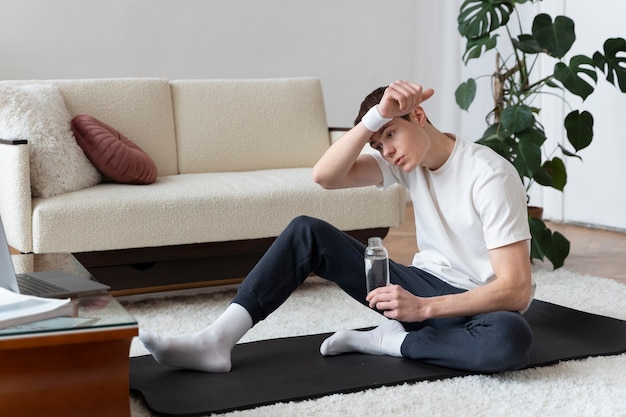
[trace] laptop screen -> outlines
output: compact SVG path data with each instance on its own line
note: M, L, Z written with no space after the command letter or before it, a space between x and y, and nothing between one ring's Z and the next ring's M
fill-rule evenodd
M0 287L5 288L19 294L19 290L16 276L10 253L9 248L1 218L0 219Z

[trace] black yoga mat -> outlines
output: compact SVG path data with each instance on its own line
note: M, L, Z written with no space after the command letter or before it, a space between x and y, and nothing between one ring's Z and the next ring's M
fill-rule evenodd
M330 357L320 356L319 347L328 334L275 339L239 344L232 353L233 370L224 374L213 374L169 368L159 365L150 355L130 358L130 389L140 393L152 411L163 416L195 416L255 407L281 402L304 400L336 393L346 393L416 381L433 380L469 375L470 373L400 358L359 354L347 354ZM535 342L528 367L551 365L560 361L595 356L626 353L626 321L582 312L535 299L525 315L534 332Z

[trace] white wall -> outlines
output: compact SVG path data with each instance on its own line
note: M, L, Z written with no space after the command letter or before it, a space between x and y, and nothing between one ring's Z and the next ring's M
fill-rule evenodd
M565 219L626 229L626 165L623 160L626 153L626 131L624 127L626 115L626 94L622 94L618 88L603 80L598 82L598 91L585 102L583 108L588 110L594 115L594 141L589 149L583 153L583 162L573 159L569 161L570 184L565 193L563 202ZM576 47L576 52L590 55L597 50L602 50L604 40L610 37L622 37L626 39L626 26L623 21L626 14L626 3L622 0L600 0L591 7L583 1L566 3L566 13L577 21L576 31L586 37ZM607 10L597 6L608 6Z
M397 78L414 78L414 52L416 48L416 31L413 24L418 6L412 0L396 0L391 2L318 0L309 2L282 0L253 1L249 0L111 0L101 1L69 0L0 0L1 19L0 32L0 79L156 76L170 79L185 78L254 78L300 76L314 76L322 79L330 125L350 126L362 98L373 89ZM394 13L394 8L401 8L402 13L396 13L392 27L385 28L384 17Z
M543 189L539 196L546 208L546 215L554 219L626 230L626 196L624 184L626 183L626 166L623 161L623 157L626 153L626 135L623 128L623 119L626 115L626 94L621 93L618 88L607 82L603 77L599 77L595 93L584 102L580 98L568 94L566 98L573 108L590 111L594 118L594 138L590 147L580 152L583 161L569 157L565 161L568 171L568 183L563 193ZM560 0L551 3L543 2L541 6L544 11L553 15L564 14L574 19L577 40L568 57L578 54L592 56L595 51L603 51L603 41L611 37L626 37L626 28L623 17L626 13L626 3L622 0L598 0L589 8L589 3L581 0L569 1ZM551 105L543 116L547 131L562 143L567 145L562 126L562 120L571 109L566 106L556 105L559 101L543 100Z
M484 115L490 104L487 98L473 105L470 113L460 111L454 102L454 90L467 76L491 71L491 63L472 63L468 69L462 65L461 56L464 45L456 31L456 18L461 0L341 0L320 0L305 2L289 0L107 0L0 0L0 79L33 79L154 76L171 79L190 78L253 78L299 76L314 76L321 79L326 101L328 123L332 126L350 126L363 96L376 87L397 79L414 80L436 89L437 93L426 105L430 119L439 127L475 139L484 131ZM584 154L584 163L569 161L570 179L565 194L540 193L539 200L545 202L548 216L560 220L584 222L626 229L626 203L622 190L626 174L619 156L626 154L623 131L617 123L626 103L626 97L608 89L589 101L596 119L596 140ZM579 38L592 38L592 48L600 47L594 39L609 36L626 36L620 17L625 15L626 3L621 0L597 0L591 8L585 0L568 0L566 12L576 20ZM566 1L560 0L541 6L564 10ZM560 108L546 109L547 114L563 112ZM585 51L596 51L581 45Z

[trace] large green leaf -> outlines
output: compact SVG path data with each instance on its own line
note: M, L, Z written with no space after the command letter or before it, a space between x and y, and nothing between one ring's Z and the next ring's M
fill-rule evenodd
M552 264L554 269L557 269L563 266L565 260L569 254L570 250L570 243L568 239L559 232L556 231L551 234L551 238L547 243L542 242L542 245L546 245L547 249L544 247L544 252Z
M587 147L591 144L593 137L593 116L588 111L584 111L581 113L577 110L576 110L569 113L564 120L564 125L566 129L568 139L576 151L576 152Z
M600 54L600 52L596 52L593 57L596 66L601 69L606 75L606 80L615 85L615 79L617 78L617 84L622 92L626 92L626 41L622 38L610 38L605 41L604 46L604 55Z
M535 54L543 52L543 50L535 38L531 35L525 34L521 34L523 35L519 35L517 40L511 38L511 41L515 47L525 53L530 54Z
M565 16L557 16L553 22L551 17L546 14L538 14L533 21L532 30L532 34L541 48L548 54L557 58L562 58L569 50L572 46L576 38L574 28L574 24L573 20Z
M562 192L567 182L567 175L566 168L562 160L556 156L552 160L548 160L543 163L540 169L535 172L534 178L539 184L552 187Z
M536 259L542 260L545 258L545 254L543 252L541 243L544 239L544 235L550 233L544 222L540 219L533 217L529 217L529 225L532 238L531 245L531 258Z
M519 138L520 142L527 141L531 141L535 143L539 146L543 145L546 140L546 136L544 131L539 124L535 124L535 125L521 132L517 132L516 135Z
M542 167L541 167L534 173L533 177L534 181L543 186L546 186L551 187L552 185L552 179L549 174L547 170L546 170Z
M497 43L497 35L491 36L487 34L481 37L468 40L466 45L466 49L463 55L463 60L466 65L471 59L480 57L482 53L487 51L496 47Z
M558 269L564 265L564 261L569 254L570 248L570 243L563 235L558 232L552 232L545 224L542 220L535 218L529 218L529 224L532 236L531 247L531 258L543 260L545 256L552 264L554 269Z
M475 97L476 93L476 82L472 77L458 87L455 92L455 97L457 105L463 110L467 110L473 101Z
M461 6L457 21L458 21L458 29L460 34L469 40L479 38L507 24L511 14L514 10L514 6L511 1L503 0L465 0Z
M484 132L482 138L479 140L489 140L494 139L492 140L502 141L507 138L511 136L511 134L508 130L504 129L500 123L494 123L487 128Z
M570 61L569 66L561 62L557 63L554 70L554 77L561 82L566 89L572 93L580 97L584 100L593 92L595 87L590 84L578 74L583 74L592 79L595 83L597 79L594 62L591 58L581 55L575 55Z
M501 123L504 128L514 133L520 132L534 125L534 118L532 114L532 110L529 106L522 104L508 106L501 112Z
M541 147L531 141L527 141L523 142L519 142L517 148L517 155L513 163L521 176L532 178L541 165Z
M518 143L507 130L503 129L501 125L496 123L497 124L490 125L485 131L480 139L475 142L489 147L504 158L511 162L513 162L517 156L518 152Z
M513 163L519 152L519 145L517 141L512 137L507 137L500 140L498 149L496 151L503 157Z

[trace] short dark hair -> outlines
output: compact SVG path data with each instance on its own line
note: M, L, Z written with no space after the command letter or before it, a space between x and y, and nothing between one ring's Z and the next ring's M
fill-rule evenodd
M373 107L381 102L384 93L388 86L384 86L376 89L366 96L361 105L357 116L354 121L355 126L359 123L367 112ZM403 119L410 121L410 116L407 114L400 117L405 118ZM429 121L427 117L427 121L430 125L430 119Z
M381 102L384 93L388 86L383 86L376 89L366 96L361 105L357 116L354 121L355 126L360 122L365 114L373 107ZM405 120L410 120L409 114L402 116Z

